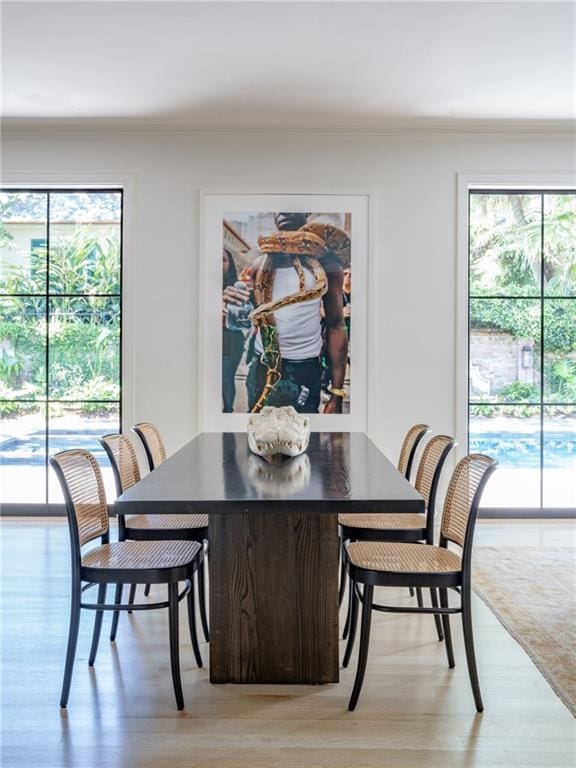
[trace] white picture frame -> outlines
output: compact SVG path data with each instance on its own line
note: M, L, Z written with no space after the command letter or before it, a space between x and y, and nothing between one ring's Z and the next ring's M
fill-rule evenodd
M250 193L223 193L202 190L200 194L200 213L199 314L197 327L199 332L198 418L200 432L226 432L245 431L249 413L222 413L222 269L223 225L224 215L232 212L325 211L350 214L352 251L351 262L353 273L353 320L351 324L350 357L352 375L350 383L350 412L342 414L312 414L312 430L317 431L367 431L368 272L370 236L369 231L370 196L366 194Z

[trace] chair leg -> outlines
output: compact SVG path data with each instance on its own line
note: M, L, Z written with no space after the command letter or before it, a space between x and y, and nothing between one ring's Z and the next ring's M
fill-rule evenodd
M149 584L147 584L145 585L144 594L146 597L149 596L150 592L151 585Z
M198 668L202 668L203 662L198 642L196 626L196 617L194 591L194 584L192 580L187 597L188 620L191 640L193 650Z
M349 633L351 616L352 598L352 593L353 587L350 579L348 577L347 581L349 582L348 597L348 601L346 617L345 623L342 636L343 641L347 639Z
M434 614L434 619L439 642L440 641L443 641L444 637L442 627L441 616L438 614ZM433 607L438 607L438 597L437 592L435 588L430 588L431 603Z
M80 582L73 584L72 588L69 631L64 675L61 693L60 705L63 709L67 706L73 669L78 637L80 617L80 601L81 595Z
M409 587L409 593L410 597L414 597L415 592L413 587Z
M203 559L199 564L197 573L198 577L199 608L200 616L204 637L207 643L209 640L209 631L206 604L205 567Z
M455 666L450 624L450 617L447 613L442 616L442 621L447 657L449 668L454 668ZM439 588L440 604L442 608L449 608L448 596L448 592L446 588Z
M415 591L416 591L417 604L419 608L422 608L424 604L423 605L423 600L422 589L418 586Z
M471 599L470 590L463 588L461 593L462 607L462 616L464 640L469 676L477 712L483 712L484 708L480 690L474 646L471 607Z
M345 555L344 542L341 538L339 541L340 551L340 568L339 591L339 607L341 607L344 597L346 586L346 574Z
M135 598L136 589L137 585L132 583L130 587L128 603L130 604L134 604ZM129 614L133 613L132 611L128 611Z
M350 581L350 595L349 597L351 606L350 613L350 622L348 638L343 661L343 667L347 668L350 660L354 645L357 627L358 610L359 600L353 581Z
M114 642L116 638L118 624L120 613L120 611L114 611L111 626L110 637L110 641ZM115 604L121 604L122 598L123 584L117 584L116 587L114 601Z
M363 593L363 602L360 645L358 657L358 663L353 690L349 701L348 708L351 712L355 709L361 690L365 674L369 646L371 622L373 595L374 587L370 585L365 585Z
M179 655L179 637L178 632L179 614L178 591L178 582L168 584L169 613L169 631L171 671L175 696L178 710L184 709L184 702L181 681Z
M100 636L104 611L97 609L95 619L91 646L88 663L91 668L93 666L96 658ZM98 593L98 604L105 604L106 596L107 584L99 584Z

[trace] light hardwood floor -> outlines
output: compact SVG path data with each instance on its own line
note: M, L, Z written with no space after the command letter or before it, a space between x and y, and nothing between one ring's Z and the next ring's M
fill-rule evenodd
M106 616L96 668L88 669L87 660L93 616L84 611L68 711L60 711L58 704L68 622L69 566L67 530L63 521L5 520L0 527L2 542L2 767L150 768L275 766L413 768L559 768L576 765L574 720L525 654L478 598L474 604L477 653L486 712L476 716L467 676L459 622L453 620L457 669L449 671L431 617L375 614L367 678L357 711L350 714L346 708L355 666L342 673L339 686L270 686L210 685L207 668L196 670L184 621L181 626L181 658L186 711L178 713L173 699L168 660L167 615L162 611L121 616L117 642L111 645L107 636L110 618ZM508 543L563 545L573 543L573 527L568 523L481 523L478 530L478 546ZM409 600L406 590L390 590L398 602ZM208 646L201 646L207 662Z

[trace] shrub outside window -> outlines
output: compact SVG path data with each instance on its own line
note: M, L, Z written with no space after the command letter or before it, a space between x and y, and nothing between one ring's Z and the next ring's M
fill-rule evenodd
M107 490L114 492L110 468L97 440L100 435L119 430L121 421L121 345L122 191L117 189L53 189L45 190L6 189L0 192L0 416L0 484L3 502L37 506L62 502L61 491L48 470L48 455L67 448L84 447L94 452L103 466Z

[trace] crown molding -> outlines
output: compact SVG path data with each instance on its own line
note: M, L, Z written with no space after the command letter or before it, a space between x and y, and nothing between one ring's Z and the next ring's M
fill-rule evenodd
M576 136L576 120L567 119L551 120L522 119L516 120L470 120L435 118L389 119L377 124L366 125L361 123L337 126L332 125L294 126L277 125L263 126L200 126L177 124L147 118L131 119L86 118L82 119L3 118L1 132L2 138L36 138L40 135L68 138L73 137L101 137L122 135L173 136L177 135L185 137L272 135L298 135L369 136L419 134L536 134Z

